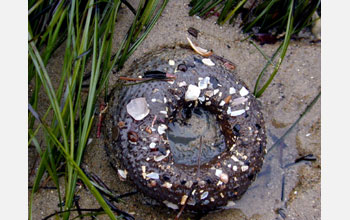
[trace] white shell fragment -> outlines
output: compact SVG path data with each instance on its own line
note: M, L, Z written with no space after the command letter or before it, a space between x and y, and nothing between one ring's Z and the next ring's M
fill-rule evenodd
M245 165L241 167L242 172L246 172L244 171L248 170L249 167L246 165Z
M237 105L242 104L248 100L248 98L244 97L241 97L237 98L232 101L232 105L234 106Z
M208 77L206 77L203 79L199 80L198 85L199 88L201 89L205 89L209 86L207 85L210 84L210 77L206 76Z
M168 207L174 209L179 209L178 205L177 205L166 200L164 200L163 203Z
M249 94L249 91L244 87L243 86L239 92L241 96L245 96Z
M166 155L154 156L154 161L158 162L166 158L166 156L167 158L170 152L170 150L167 150L166 153Z
M228 183L228 175L226 173L222 173L220 176L220 180L224 183L226 183L224 184Z
M190 84L188 87L188 88L185 94L185 100L188 101L193 101L197 100L200 94L200 88L194 85Z
M186 86L188 84L184 81L180 82L179 81L178 86L181 87Z
M168 182L164 182L164 185L163 183L162 187L170 189L172 186L172 184Z
M225 104L225 101L223 100L222 100L219 105L222 106L226 105Z
M159 134L161 135L165 133L165 131L167 128L168 127L164 124L160 124L158 127L158 129L157 129Z
M222 170L220 169L216 169L215 174L217 177L220 177L222 173Z
M230 115L233 116L238 116L244 113L246 111L244 109L240 109L242 110L232 111Z
M128 114L132 116L135 120L141 120L145 118L149 113L150 111L147 105L147 102L145 98L143 97L139 98L136 98L131 100L126 106Z
M174 66L175 65L175 61L173 60L169 60L169 65Z
M229 94L234 94L236 92L235 88L231 87L229 89Z
M207 198L207 197L209 193L206 191L202 194L201 193L200 199L202 200L206 198Z
M191 47L192 47L194 51L203 56L208 56L212 55L212 51L209 51L193 44L191 40L187 37L188 42L189 42Z
M118 169L118 173L119 175L122 179L126 179L127 177L127 171L125 170Z
M156 145L157 144L153 142L151 143L150 143L149 147L152 149L154 149Z
M202 58L202 61L205 65L210 66L215 66L215 64L212 60L208 58L204 58L203 60Z
M159 179L159 174L157 173L152 172L148 174L145 176L151 179Z

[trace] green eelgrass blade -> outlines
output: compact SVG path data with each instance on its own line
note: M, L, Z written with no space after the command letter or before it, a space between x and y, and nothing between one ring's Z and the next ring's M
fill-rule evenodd
M218 23L221 25L225 23L235 14L237 10L241 8L246 2L248 0L243 0L241 1L240 1L236 7L231 11L221 23Z
M245 32L246 32L252 28L256 22L262 18L267 12L268 14L268 12L275 2L279 1L277 0L271 0L270 2L262 12L249 24L242 30Z
M267 152L268 153L280 144L283 140L292 130L300 121L310 110L317 101L319 98L321 94L321 92L318 93L318 94L311 102L306 108L302 114L299 117L287 131L271 146Z
M286 27L286 32L283 44L282 49L281 55L275 67L273 72L267 81L260 90L256 93L256 97L258 98L262 95L273 79L277 73L284 58L286 54L290 40L292 34L293 26L293 14L292 16L294 0L292 0L290 4L288 19L287 28Z
M256 95L260 81L264 74L266 70L269 66L271 64L270 62L266 62L265 66L264 67L260 73L257 79L254 87L254 91L253 93L256 97ZM276 66L273 63L274 60L276 56L277 56L283 45L283 43L281 43L277 50L275 52L270 60L271 60L273 66Z
M201 17L203 16L218 5L218 4L222 2L224 0L218 0L213 2L207 7L207 8L202 11L199 15Z
M84 183L89 189L106 213L111 219L116 219L112 211L98 191L92 184L88 178L85 174L80 168L79 166L70 155L66 150L64 146L58 140L51 130L44 122L40 120L40 122L47 133L51 138L54 142L60 151L64 154L65 158L74 168L74 169L78 174Z
M251 39L249 42L250 43L262 54L262 55L267 61L268 63L274 66L275 66L271 59L255 44Z

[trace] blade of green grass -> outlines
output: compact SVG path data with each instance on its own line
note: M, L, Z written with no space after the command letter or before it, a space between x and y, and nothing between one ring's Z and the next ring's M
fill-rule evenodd
M226 17L223 21L219 23L221 25L227 22L237 11L238 10L245 4L247 0L241 0L238 4Z
M287 25L285 37L283 43L281 55L279 59L276 64L273 72L267 81L260 90L256 93L256 97L258 98L263 94L266 89L270 84L273 79L277 73L284 58L286 54L290 40L292 34L293 26L293 15L292 15L294 0L292 0L290 4L288 19L288 23Z

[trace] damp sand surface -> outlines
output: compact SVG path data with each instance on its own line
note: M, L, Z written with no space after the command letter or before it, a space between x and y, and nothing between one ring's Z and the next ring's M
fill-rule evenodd
M284 140L283 142L266 156L263 168L257 179L251 186L241 200L237 201L232 209L223 210L210 213L200 218L217 220L226 219L230 220L247 219L256 220L287 219L321 219L321 193L320 189L321 169L321 148L320 139L321 109L319 100L310 111ZM216 16L205 20L188 16L188 1L182 0L171 0L159 20L147 38L129 59L122 70L111 78L110 84L114 85L118 75L128 75L127 71L132 64L134 60L141 58L144 53L167 46L175 46L181 44L187 44L188 28L192 27L198 30L199 34L197 38L191 38L197 44L204 48L211 49L217 54L233 62L239 77L247 84L249 89L253 90L257 76L265 65L266 61L253 45L246 41L239 42L246 37L238 28L226 24L222 27L215 24ZM312 44L307 40L291 41L287 54L279 71L272 83L259 100L261 104L264 115L268 140L267 148L271 147L296 120L320 90L321 49L320 44ZM105 150L103 138L96 138L96 125L92 131L91 142L86 148L82 165L86 171L96 174L114 191L121 194L135 190L134 185L130 182L120 180L115 171L109 164ZM140 193L125 198L117 204L118 208L131 214L137 219L174 219L177 212L160 206ZM33 213L33 219L40 219L59 210L57 193L56 189L42 189L34 196ZM120 12L120 18L114 39L119 42L131 22L132 15L128 9L123 7ZM81 208L99 208L98 203L87 189L79 186L79 204ZM54 78L58 78L63 58L64 48L59 48L48 65L49 74ZM302 162L294 164L295 159L308 154L313 154L317 160L312 162ZM36 152L29 149L29 169L38 164ZM278 47L278 44L259 46L270 57ZM196 219L196 214L184 212L181 219ZM28 183L30 187L33 183L34 175L29 175ZM64 179L61 178L61 192L64 193ZM102 215L97 219L110 219ZM129 1L136 6L137 1ZM78 213L71 213L73 218ZM54 185L48 181L47 186ZM45 104L45 96L41 101ZM270 68L266 73L272 73Z

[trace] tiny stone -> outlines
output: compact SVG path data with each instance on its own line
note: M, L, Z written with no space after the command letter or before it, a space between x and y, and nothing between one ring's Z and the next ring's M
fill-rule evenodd
M216 169L215 174L216 176L220 177L221 173L222 175L222 170L218 169Z
M152 149L154 149L156 145L157 144L153 142L148 146Z
M152 173L147 174L146 177L153 179L159 179L159 174L157 173L152 172Z
M235 88L231 87L230 86L229 93L230 94L234 94L236 92Z
M169 60L169 65L174 66L175 65L175 61L173 60Z

